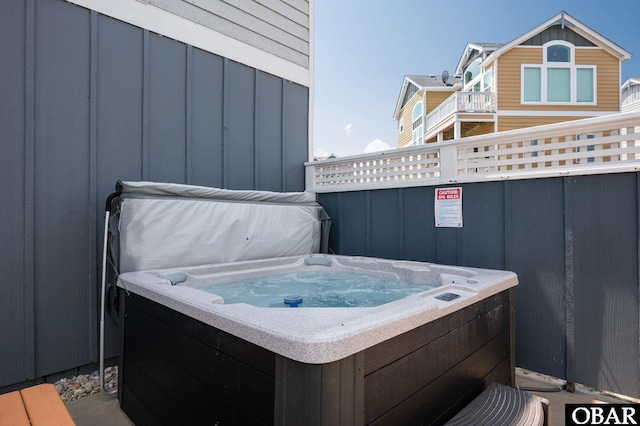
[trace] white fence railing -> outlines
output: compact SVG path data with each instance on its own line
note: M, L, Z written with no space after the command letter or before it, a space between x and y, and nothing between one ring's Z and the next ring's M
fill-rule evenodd
M455 92L430 113L426 116L426 130L430 129L455 112L494 112L494 92Z
M397 187L424 186L463 182L473 182L548 177L570 175L599 174L640 171L640 111L605 116L492 134L356 156L306 163L307 177L307 190L315 192L336 192Z

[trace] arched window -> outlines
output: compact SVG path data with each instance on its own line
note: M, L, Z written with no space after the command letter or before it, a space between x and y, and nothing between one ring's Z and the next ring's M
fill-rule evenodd
M421 101L414 106L412 116L412 145L419 145L424 143L423 120L423 105Z
M596 75L597 67L593 65L576 65L575 60L575 45L565 41L554 40L543 45L543 63L533 65L523 64L521 77L522 81L521 95L522 103L576 104L596 104Z
M466 69L464 74L465 78L464 79L465 85L471 83L474 79L480 75L481 71L480 66L480 62L481 64L483 58L479 57L473 61Z
M547 55L546 62L571 62L571 49L569 46L557 44L554 44L546 47Z

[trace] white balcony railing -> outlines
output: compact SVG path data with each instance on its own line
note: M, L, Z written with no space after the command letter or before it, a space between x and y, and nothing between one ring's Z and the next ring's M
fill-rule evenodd
M317 192L336 192L397 187L424 186L463 182L474 182L591 174L599 174L640 171L640 112L632 112L498 133L356 156L306 163L307 177L307 190Z
M426 127L427 131L437 125L455 112L494 112L494 92L455 92L426 116Z

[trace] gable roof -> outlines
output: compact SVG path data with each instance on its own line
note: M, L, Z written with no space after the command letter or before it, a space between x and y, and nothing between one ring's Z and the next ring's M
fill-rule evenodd
M631 54L619 46L577 20L567 13L563 11L528 32L523 34L515 39L492 52L482 64L483 67L487 66L504 53L514 47L519 45L552 26L559 25L563 28L567 25L574 32L589 41L602 48L620 60L625 61L631 58Z
M454 91L458 88L456 86L461 80L459 76L449 76L446 85L442 80L441 75L431 74L429 75L408 75L404 77L402 88L398 98L396 107L394 111L394 119L398 119L401 110L404 105L403 101L407 92L411 86L415 86L417 90L427 89L437 91L441 90Z
M629 77L621 86L621 91L623 91L629 88L633 85L640 85L640 77Z
M441 75L429 74L431 75L411 75L405 76L405 79L417 86L418 88L435 87L450 87L459 81L459 78L450 76L445 84L443 80Z
M499 48L503 46L503 44L493 43L484 43L470 42L466 45L456 68L456 74L462 74L463 71L470 62L479 56L485 54L489 54ZM475 55L474 52L478 52Z

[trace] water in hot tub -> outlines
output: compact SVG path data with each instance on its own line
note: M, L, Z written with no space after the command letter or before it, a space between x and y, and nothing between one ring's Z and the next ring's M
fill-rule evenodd
M380 305L404 298L409 295L426 291L436 287L433 285L412 283L404 280L380 276L332 271L304 271L298 272L252 278L226 283L207 286L199 289L221 296L226 304L245 303L260 307L295 307L298 295L303 301L296 307L371 307Z

